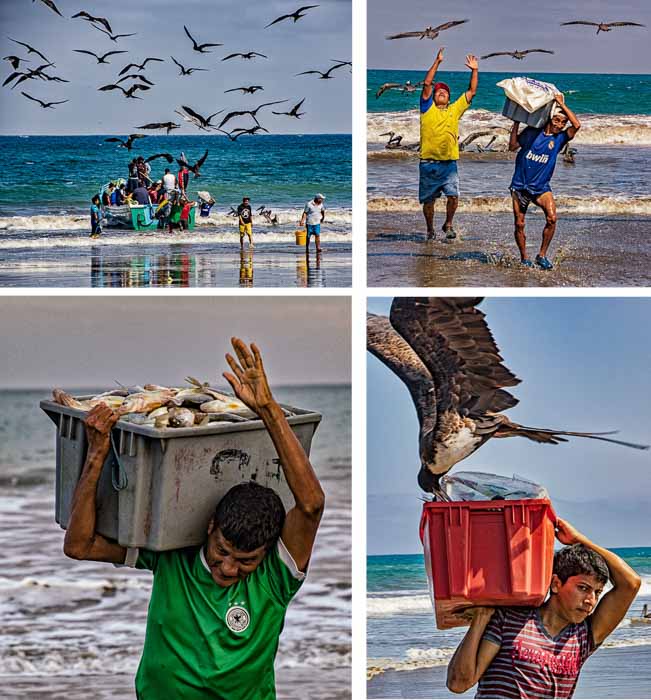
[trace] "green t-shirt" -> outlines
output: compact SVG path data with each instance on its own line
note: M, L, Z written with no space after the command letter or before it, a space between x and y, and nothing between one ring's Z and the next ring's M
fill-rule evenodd
M136 692L139 700L273 700L275 696L274 660L283 626L287 606L300 587L304 576L297 568L280 539L257 568L242 581L225 588L219 586L213 581L201 547L196 547L165 552L139 551L136 567L153 571L154 579L148 614L144 649L136 677Z

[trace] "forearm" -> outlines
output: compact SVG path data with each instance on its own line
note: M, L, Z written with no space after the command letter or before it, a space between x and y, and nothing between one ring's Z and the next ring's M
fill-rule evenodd
M318 520L322 513L324 505L324 493L310 462L301 444L289 424L280 406L273 400L258 412L263 421L276 449L285 477L295 499L297 508L307 515Z
M476 94L478 86L478 69L472 69L471 74L468 91L471 95L471 99Z
M581 124L575 113L564 103L560 105L561 110L565 113L568 118L573 128L578 131L581 127Z
M454 654L448 666L447 681L448 688L454 692L463 692L474 685L477 680L479 647L485 630L491 616L475 615L469 629Z
M421 95L423 99L427 100L431 97L432 93L432 85L434 81L438 68L440 65L441 61L437 58L426 74L426 75L423 81L423 87Z
M90 551L95 537L96 519L96 499L97 485L101 474L101 470L111 445L106 448L89 448L81 476L74 491L71 505L70 514L64 541L64 554L76 558L84 558Z
M600 555L605 561L608 567L612 584L616 589L625 590L636 593L640 586L641 580L637 573L617 555L611 551L595 544L585 536L581 535L578 541L586 547Z
M519 122L517 121L513 123L510 134L509 143L509 151L515 151L519 149L520 145L518 141Z

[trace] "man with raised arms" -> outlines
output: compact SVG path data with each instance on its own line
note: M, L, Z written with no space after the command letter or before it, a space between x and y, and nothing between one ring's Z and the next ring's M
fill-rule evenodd
M558 519L556 537L567 546L555 553L549 598L539 607L480 607L469 610L472 620L470 627L448 666L447 685L452 692L463 693L478 682L477 698L572 698L583 662L598 648L624 617L641 586L641 579L623 560L612 552L595 544L565 521ZM599 600L605 585L610 580L613 588Z
M577 117L565 103L562 94L557 94L554 99L561 111L550 118L543 129L528 127L518 134L519 122L514 122L510 135L509 150L517 152L515 170L510 187L515 223L515 238L521 257L521 264L528 267L534 267L526 252L525 218L529 204L532 202L543 210L546 218L540 250L535 259L536 266L544 270L550 270L554 267L547 257L547 251L555 232L557 219L556 206L550 183L554 170L558 154L575 136L581 125ZM568 121L571 125L566 129Z
M258 348L233 337L232 344L238 359L225 355L232 373L223 373L239 399L262 419L274 445L296 505L286 514L280 497L272 490L252 481L237 484L219 502L208 526L204 545L162 552L126 548L96 532L96 492L101 470L110 449L110 432L119 417L107 406L101 403L88 414L86 421L89 449L81 476L74 493L63 552L75 559L111 562L153 571L153 580L144 647L135 682L138 700L182 699L187 700L274 700L275 696L274 661L287 607L304 580L324 506L324 494L306 454L270 390Z
M444 82L434 82L437 71L443 60L444 48L440 48L433 64L425 76L420 101L420 155L419 178L419 200L423 207L428 239L433 239L435 235L433 221L435 200L443 194L447 197L446 218L442 228L449 242L458 236L453 227L453 219L458 206L459 190L459 182L457 162L459 158L458 131L459 120L470 104L477 91L478 81L478 58L471 54L466 56L466 66L472 71L468 89L450 104L450 87Z

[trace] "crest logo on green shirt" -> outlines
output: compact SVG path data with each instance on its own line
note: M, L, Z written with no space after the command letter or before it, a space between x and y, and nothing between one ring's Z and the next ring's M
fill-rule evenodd
M226 623L229 629L234 632L240 633L246 630L250 623L250 616L247 610L240 606L235 605L229 608L226 614Z

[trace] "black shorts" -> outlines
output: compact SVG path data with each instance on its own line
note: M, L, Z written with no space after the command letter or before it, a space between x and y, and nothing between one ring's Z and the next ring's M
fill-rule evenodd
M533 202L537 204L536 199L537 201L538 197L546 193L540 193L534 194L527 190L519 190L514 188L510 188L510 192L515 196L518 201L521 210L524 215L526 213L530 203Z

